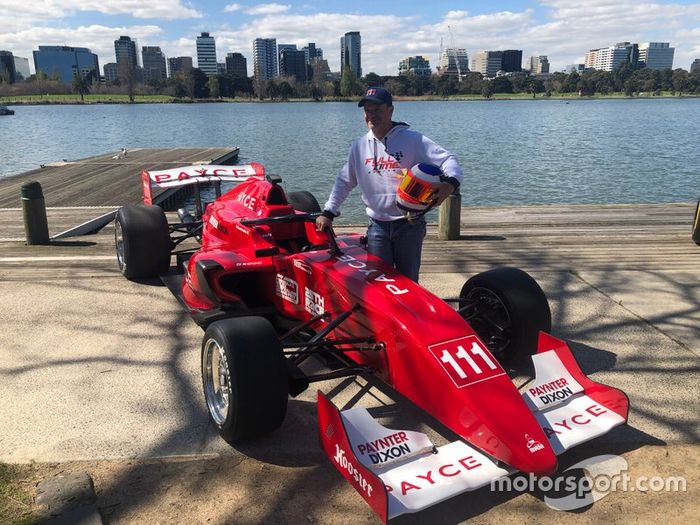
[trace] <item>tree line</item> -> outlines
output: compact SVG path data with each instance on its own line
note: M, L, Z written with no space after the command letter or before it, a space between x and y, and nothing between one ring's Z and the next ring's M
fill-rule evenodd
M675 94L700 94L700 70L690 73L682 69L653 70L648 68L636 69L625 64L613 71L557 72L548 77L539 77L520 72L489 79L477 72L469 72L460 79L450 75L415 76L411 74L403 76L380 76L372 72L357 80L347 68L340 79L329 79L319 72L311 82L299 82L292 77L280 77L270 80L260 81L250 77L237 77L230 75L207 75L195 68L161 81L138 82L131 71L120 71L120 80L109 84L100 83L93 77L76 77L71 85L61 83L57 77L48 77L42 74L34 75L26 82L11 84L0 84L0 96L14 96L48 94L78 94L82 97L90 93L108 95L126 93L133 102L135 95L165 95L180 100L212 100L238 98L266 100L287 100L296 98L319 100L359 96L367 87L382 85L396 96L429 96L446 97L462 95L476 95L489 98L496 94L530 94L534 97L568 94L576 94L581 96L606 95L617 93L633 96L640 94L659 95L664 92Z

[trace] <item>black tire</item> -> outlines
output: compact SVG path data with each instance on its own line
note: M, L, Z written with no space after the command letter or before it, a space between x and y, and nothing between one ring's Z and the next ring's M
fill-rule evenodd
M475 275L464 284L460 293L460 310L470 304L463 314L477 334L501 363L509 363L536 352L539 331L549 332L551 328L551 313L546 296L535 280L525 272L516 268L501 267Z
M277 334L270 322L266 318L250 316L217 321L209 325L205 333L202 345L202 374L205 399L210 417L224 440L230 443L236 443L266 435L279 427L285 418L289 391L287 365ZM222 368L227 375L225 389L220 385ZM223 402L225 390L229 391L227 401ZM226 359L225 364L220 357L222 352Z
M164 211L158 206L136 205L128 205L121 208L117 213L115 219L115 245L117 253L117 259L120 270L125 277L131 280L155 277L166 272L169 268L171 256L171 244L168 225Z
M694 221L693 225L692 236L693 241L698 245L700 245L700 201L699 199L696 209Z
M305 191L298 191L296 192L290 192L287 196L288 202L295 210L307 213L318 213L322 211L316 198L311 192Z

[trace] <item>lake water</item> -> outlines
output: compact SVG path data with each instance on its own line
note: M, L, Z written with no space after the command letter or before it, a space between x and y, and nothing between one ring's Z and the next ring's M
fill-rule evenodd
M546 100L442 102L397 102L393 118L405 121L456 154L464 167L463 201L464 205L560 204L565 203L633 203L695 201L700 195L700 99L638 99L630 100ZM323 205L336 173L343 164L352 140L366 131L361 110L353 103L237 103L233 104L189 104L58 106L17 106L15 116L0 118L0 177L20 173L59 159L77 159L126 148L185 147L241 147L240 163L253 160L264 164L268 172L280 174L288 191L304 189L314 192ZM364 211L356 194L343 208L343 220L364 220Z

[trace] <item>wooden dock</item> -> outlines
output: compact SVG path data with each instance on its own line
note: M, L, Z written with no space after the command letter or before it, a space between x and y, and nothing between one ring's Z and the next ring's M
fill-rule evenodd
M41 182L47 207L104 206L120 206L141 201L141 184L139 176L142 169L151 170L159 170L194 164L233 164L238 156L239 148L168 148L166 149L130 149L124 155L117 151L80 160L61 160L15 176L0 178L0 208L15 208L20 206L20 190L22 185L30 181Z
M462 208L462 239L454 241L438 241L436 224L430 224L423 252L422 277L456 272L466 276L500 265L517 266L529 272L561 272L574 273L586 271L697 272L700 267L700 249L690 238L695 205L691 203L673 204L592 206L525 206L498 208ZM3 228L0 238L0 280L23 280L118 276L114 247L112 222L108 224L97 234L58 240L47 246L25 246L21 209L0 209L0 218ZM53 234L116 208L48 208L49 231ZM337 231L362 231L365 226L342 226Z

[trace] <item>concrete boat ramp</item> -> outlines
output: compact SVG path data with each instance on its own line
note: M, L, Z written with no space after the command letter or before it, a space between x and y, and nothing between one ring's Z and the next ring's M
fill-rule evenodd
M117 270L111 223L94 235L55 240L48 246L25 246L19 204L19 180L0 181L0 295L0 461L12 463L60 463L63 470L86 470L95 480L100 510L108 522L315 523L374 523L373 514L322 455L317 447L314 388L291 402L284 426L266 439L234 449L218 438L209 424L201 391L199 364L202 331L188 319L166 287L157 282L138 284L123 279ZM700 394L700 248L690 240L694 204L462 208L461 240L438 242L435 225L430 225L423 256L422 284L441 297L456 296L466 277L496 265L515 265L531 273L547 293L553 311L553 334L568 341L583 368L593 379L622 388L630 397L630 423L561 457L563 468L598 454L620 454L629 462L629 476L682 476L687 479L687 492L614 492L583 512L562 514L547 508L536 491L497 493L485 489L461 496L416 515L395 520L404 523L458 523L478 516L479 524L553 520L571 523L626 520L680 522L697 516ZM340 406L372 406L389 426L421 429L444 441L446 432L386 389L359 379L319 385ZM78 189L79 201L53 195L48 180L44 185L51 234L65 230L133 200L114 193L108 202L93 203ZM138 152L129 151L126 159L132 164ZM125 161L106 155L105 163ZM145 165L132 165L135 175ZM154 159L151 168L164 166Z

